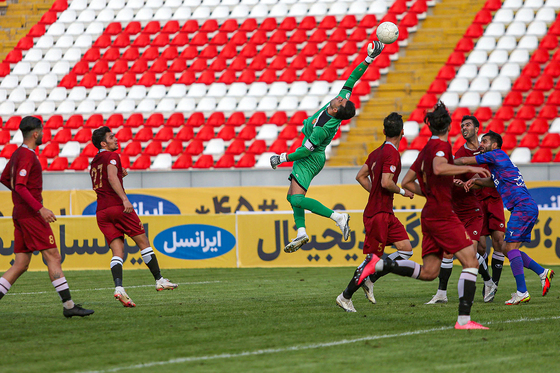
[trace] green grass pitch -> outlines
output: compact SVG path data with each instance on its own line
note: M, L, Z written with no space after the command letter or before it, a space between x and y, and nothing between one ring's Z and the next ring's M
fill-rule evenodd
M558 339L560 332L560 285L553 283L550 293L542 298L539 277L526 270L528 288L532 298L530 303L517 306L505 306L504 302L516 288L509 266L505 268L494 303L483 304L481 294L482 282L479 278L472 319L491 327L489 331L457 331L452 328L456 320L458 304L456 285L461 268L455 266L448 292L450 303L442 305L424 305L436 291L437 281L426 283L392 275L385 276L374 287L377 305L368 303L361 290L353 297L357 313L346 313L335 305L335 298L345 287L353 273L353 268L225 269L165 270L164 275L181 285L175 291L156 292L149 270L125 271L125 288L138 307L125 309L113 297L111 271L70 271L66 273L75 301L95 310L95 314L86 318L65 319L62 315L62 306L45 272L25 273L0 302L0 372L229 372L473 372L511 372L560 371Z

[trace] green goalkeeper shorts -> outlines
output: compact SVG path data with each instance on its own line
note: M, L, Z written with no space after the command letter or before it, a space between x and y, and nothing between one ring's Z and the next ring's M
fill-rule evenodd
M301 187L307 191L313 178L321 171L325 164L326 158L324 152L319 152L317 153L311 153L308 157L298 160L294 162L292 172L289 177L289 180L295 179L295 180Z

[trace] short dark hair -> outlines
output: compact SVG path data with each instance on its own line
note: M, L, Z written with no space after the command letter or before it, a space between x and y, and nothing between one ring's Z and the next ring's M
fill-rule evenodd
M489 132L482 136L484 137L488 137L492 143L496 143L499 149L500 148L501 149L503 142L501 135L495 132L490 130Z
M340 106L337 110L335 117L335 118L343 120L347 120L352 118L355 116L356 110L355 105L352 101L348 100L345 106Z
M467 120L471 120L473 123L475 127L479 128L480 126L480 124L478 120L475 116L470 115L466 115L462 117L461 122L463 122Z
M102 149L101 142L106 141L106 135L111 132L111 129L107 126L103 126L93 131L92 138L92 142L95 147L99 149Z
M433 135L440 135L445 133L451 123L451 117L444 103L440 101L434 106L434 110L425 114L424 123L428 124Z
M35 117L29 116L27 116L22 119L20 123L19 128L22 132L23 138L28 138L29 135L34 131L38 129L42 128L42 123L40 119Z
M384 124L385 135L389 138L396 137L400 135L403 129L403 123L402 116L395 112L390 113L384 120L383 126Z

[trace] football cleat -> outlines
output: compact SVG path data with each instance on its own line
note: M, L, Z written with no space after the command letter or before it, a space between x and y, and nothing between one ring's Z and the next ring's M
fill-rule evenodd
M491 279L490 281L490 285L484 285L484 295L483 299L485 303L488 303L493 301L496 293L497 291L497 286Z
M350 299L345 299L343 295L343 293L341 293L336 299L336 304L347 312L357 312L353 305L352 300Z
M289 244L285 246L284 251L284 252L288 253L292 253L298 250L305 244L309 241L309 237L307 235L303 235L292 240Z
M457 322L455 325L455 329L462 330L472 330L477 329L484 330L488 330L489 328L482 325L478 323L473 321L469 321L467 324L463 325L461 325Z
M512 298L504 303L507 305L516 305L521 303L525 303L530 302L531 298L528 292L526 292L520 296L517 292L513 293L512 294Z
M448 300L447 296L442 294L438 292L433 297L429 302L425 303L426 305L433 304L443 304L448 302Z
M354 278L354 280L357 286L361 285L361 284L369 275L374 274L376 270L375 266L380 259L378 256L372 254L368 254L364 262L356 271Z
M169 280L162 277L158 280L156 280L156 289L157 291L168 290L172 290L177 288L179 284L171 283Z
M74 316L79 316L81 317L88 316L94 313L94 310L84 309L81 305L77 304L75 304L73 308L69 309L64 308L63 310L63 314L66 318L70 318Z
M373 293L373 287L374 283L371 281L369 277L367 277L363 282L361 286L365 293L366 298L373 304L377 304Z
M136 307L135 303L130 299L123 287L119 287L115 289L114 297L122 303L124 307Z
M545 296L548 292L551 286L551 280L554 276L554 271L549 269L545 269L545 274L544 278L541 278L541 282L543 291L542 295Z
M349 224L350 216L346 213L342 213L342 218L340 223L337 222L336 224L341 230L342 231L344 240L347 241L349 237L350 231Z

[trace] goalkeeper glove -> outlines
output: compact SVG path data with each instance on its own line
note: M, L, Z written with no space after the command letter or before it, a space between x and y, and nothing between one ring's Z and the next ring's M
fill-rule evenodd
M368 55L365 59L365 62L369 64L378 56L380 55L384 48L384 44L382 42L378 41L372 41L374 42L368 44L367 51Z
M270 160L271 166L274 169L276 169L278 165L279 165L282 163L287 162L287 153L283 153L279 155L275 155L271 156Z

